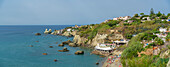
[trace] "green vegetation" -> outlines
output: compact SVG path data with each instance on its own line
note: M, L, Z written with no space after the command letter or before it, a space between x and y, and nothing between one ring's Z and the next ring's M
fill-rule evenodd
M154 15L155 14L153 8L151 8L150 12L150 16Z
M156 44L162 45L162 41L160 39L153 35L149 34L148 35L148 31L147 33L140 33L131 39L128 45L124 50L122 54L121 61L123 65L123 67L128 67L126 66L131 67L166 67L167 61L168 63L169 58L159 58L159 55L151 56L143 55L140 57L139 58L137 53L143 51L147 48L149 48L155 44L155 43L153 43L149 44L146 48L143 48L143 44L140 43L141 41L146 39L149 40L152 38L157 41L156 42ZM149 38L146 38L147 37Z
M116 33L111 33L110 30L118 30L120 34L121 33L122 33L126 39L130 39L130 40L127 46L125 45L121 46L116 50L121 50L123 51L121 57L121 63L122 63L124 67L165 67L165 66L167 62L168 58L159 58L159 55L153 56L141 55L141 57L138 57L138 52L145 51L146 49L150 49L154 47L151 46L160 46L164 44L164 41L156 36L157 35L153 35L153 33L160 33L159 30L160 27L166 28L170 28L170 22L164 21L161 20L165 19L165 20L170 16L170 12L167 16L162 13L159 10L159 12L155 14L153 8L151 8L150 13L150 15L145 15L144 13L140 13L140 15L136 14L130 19L128 20L108 20L108 22L104 22L99 24L93 24L81 26L81 27L77 29L78 31L79 32L75 34L81 35L79 36L89 39L87 40L92 40L96 35L97 34L105 34L112 35ZM142 40L146 41L151 42L149 41L153 41L155 42L151 43L147 46L144 49L144 44L140 42L144 41ZM170 34L168 34L166 38L167 42L168 41L170 40ZM105 43L110 43L107 37ZM170 47L169 44L166 49ZM148 18L143 18L146 17ZM131 21L133 22L128 22ZM135 35L137 36L132 36ZM87 41L86 42L87 44Z
M170 32L166 37L166 41L170 41Z
M136 57L129 59L123 60L125 59L120 60L123 62L123 67L128 67L126 66L131 67L166 67L167 61L168 63L169 58L159 58L159 55L153 56L149 56L143 55L143 56L139 58L140 57Z
M157 37L157 38L154 39L154 43L155 45L159 45L159 46L164 44L164 41L161 39Z

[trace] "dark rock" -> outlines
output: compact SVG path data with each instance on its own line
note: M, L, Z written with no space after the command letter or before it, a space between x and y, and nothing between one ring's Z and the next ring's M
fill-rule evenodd
M58 44L58 42L55 43Z
M33 47L33 45L29 45L29 47Z
M64 46L63 50L57 50L60 52L68 52L69 50L65 47Z
M76 47L78 46L74 43L69 43L69 46L72 47Z
M35 35L42 35L40 33L36 33Z
M36 41L34 42L38 42L40 41Z
M97 65L99 65L98 61L96 64Z
M43 55L47 55L47 53L43 53Z
M49 48L53 48L53 46L49 46Z
M64 44L60 44L57 46L62 46L63 48Z
M74 53L77 55L85 54L84 53L84 51L79 50Z
M55 59L54 58L54 62L57 62L59 60Z
M64 44L68 44L72 42L69 40L61 43Z

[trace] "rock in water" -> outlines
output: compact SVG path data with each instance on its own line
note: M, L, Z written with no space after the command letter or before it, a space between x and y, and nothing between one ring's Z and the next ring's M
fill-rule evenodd
M47 53L43 53L43 55L47 55Z
M67 50L66 46L65 48L64 46L63 50Z
M49 46L49 48L53 48L53 46Z
M59 46L63 47L64 45L65 44L60 44L57 46Z
M45 29L44 34L48 34L52 33L52 30L50 28L49 30Z
M74 43L69 43L69 46L72 47L76 47L78 46Z
M61 43L64 44L68 44L72 42L69 40Z
M65 47L64 46L63 50L57 50L60 52L68 52L69 50Z
M76 55L80 55L84 54L84 51L79 50L75 52Z
M42 35L40 33L36 33L35 35Z
M96 64L97 65L99 65L98 61Z
M54 62L57 62L59 60L54 59Z
M31 47L33 47L33 45L28 46Z
M58 44L58 42L55 43Z

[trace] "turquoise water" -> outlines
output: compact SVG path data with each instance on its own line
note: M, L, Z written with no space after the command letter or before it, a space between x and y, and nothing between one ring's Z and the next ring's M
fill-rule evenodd
M43 34L40 36L35 36L34 34L37 32L44 33L42 32L46 29L44 28L58 29L62 29L69 26L70 25L52 25L44 26L46 25L40 26L36 25L38 26L0 26L0 67L98 67L95 63L102 60L103 59L96 55L90 55L91 50L90 49L75 47L69 47L68 45L64 46L66 47L71 51L67 52L59 52L57 51L64 48L62 47L58 47L58 45L59 44L63 41L67 41L68 39L72 40L74 38L68 38L63 36L53 35L47 35ZM86 54L82 55L74 55L74 52L78 50L84 50ZM49 54L47 55L43 55L41 54L45 52ZM56 62L52 61L55 59L59 60ZM29 47L29 45L33 45L33 47ZM53 46L53 48L49 48L49 46ZM57 45L56 42L58 42L58 43ZM35 42L38 41L40 42Z

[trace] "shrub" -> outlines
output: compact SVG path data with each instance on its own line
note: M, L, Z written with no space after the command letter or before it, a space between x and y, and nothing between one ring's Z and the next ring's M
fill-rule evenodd
M157 38L154 39L154 44L157 45L164 45L164 41L161 39L157 37Z

